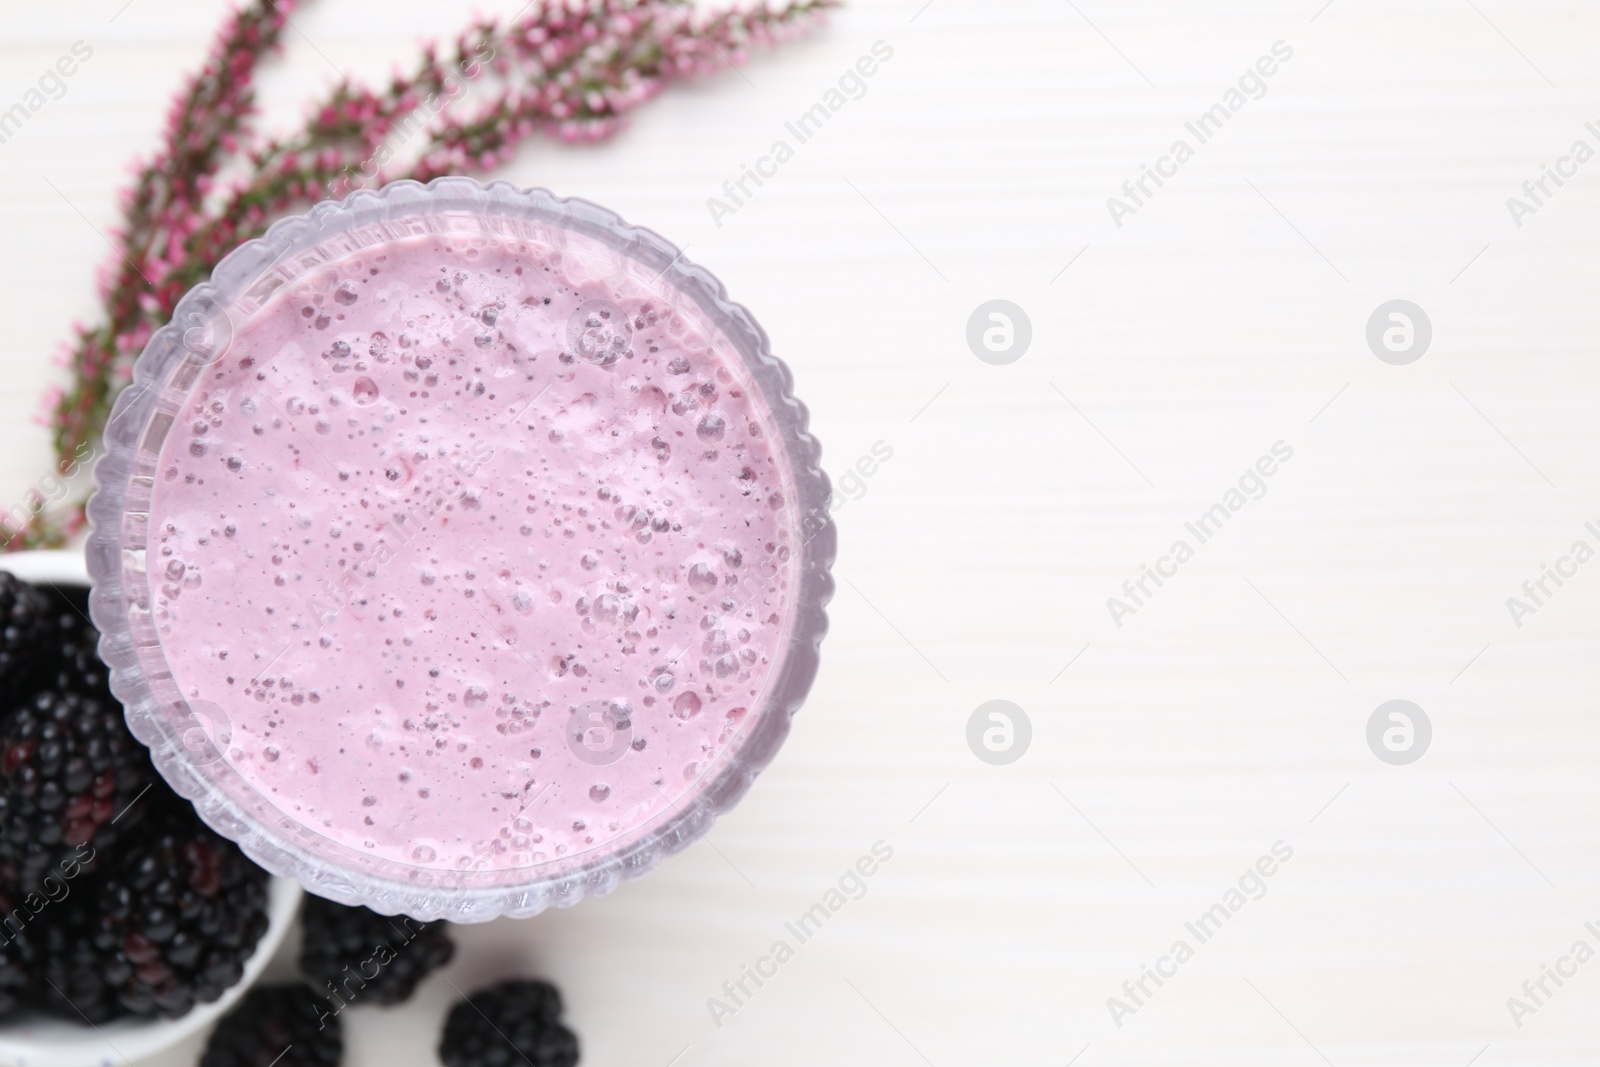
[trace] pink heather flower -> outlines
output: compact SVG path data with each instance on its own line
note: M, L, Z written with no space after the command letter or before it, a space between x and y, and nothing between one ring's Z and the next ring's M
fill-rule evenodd
M34 417L34 421L40 425L46 426L50 425L65 395L64 390L58 385L49 385L41 398L40 406Z

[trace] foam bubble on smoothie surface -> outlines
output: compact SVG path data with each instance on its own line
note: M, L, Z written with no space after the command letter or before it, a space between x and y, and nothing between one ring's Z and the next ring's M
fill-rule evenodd
M701 788L760 707L787 636L792 555L798 551L790 484L771 436L771 419L735 352L695 306L663 296L648 273L594 277L578 237L562 249L510 238L418 236L374 246L294 280L236 326L230 347L195 383L163 444L151 509L150 593L164 653L183 694L221 706L232 724L222 757L286 815L347 846L384 859L439 867L502 868L573 859L648 828Z

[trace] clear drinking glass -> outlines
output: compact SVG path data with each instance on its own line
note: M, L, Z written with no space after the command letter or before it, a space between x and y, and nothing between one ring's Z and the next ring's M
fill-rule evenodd
M89 509L92 610L116 694L163 776L214 826L263 866L325 897L428 920L482 921L501 915L523 916L608 891L704 834L775 755L816 674L835 549L828 483L787 367L770 353L766 335L744 308L729 301L721 284L664 240L591 203L498 183L444 177L425 185L402 181L282 220L226 257L147 344L112 415ZM349 494L383 474L347 469L336 438L306 434L271 387L269 371L320 373L291 362L312 358L298 351L265 352L255 328L290 298L354 263L415 247L422 240L471 256L521 249L547 272L553 263L586 292L629 293L628 308L586 297L566 324L565 347L517 367L533 388L544 379L571 394L579 375L636 373L651 360L645 328L657 315L721 369L708 387L743 403L751 437L764 437L776 489L760 502L778 533L762 549L763 574L731 549L722 610L733 620L747 599L781 598L782 610L760 620L774 636L771 656L754 670L732 650L675 649L695 683L713 687L718 669L741 672L754 696L729 713L705 759L685 769L683 784L660 775L662 800L646 815L588 829L590 843L557 853L515 853L486 827L482 855L451 857L421 845L405 856L369 851L351 837L362 809L297 812L294 795L265 788L240 740L262 713L248 697L190 685L210 644L173 631L163 615L183 597L246 616L266 570L213 546L205 587L191 589L164 550L162 478L175 479L177 465L162 466L163 448L187 433L201 395L252 358L283 363L259 369L262 419L286 419L304 439L307 470L323 458L355 487L326 489ZM562 690L527 734L489 736L492 744L527 745L553 795L569 795L596 766L624 774L648 725L673 705L642 684L628 696L596 690L587 702L572 697L571 678L531 659L508 638L497 662L530 685ZM699 439L678 431L678 449L737 449L742 425L724 427L704 416ZM601 495L589 515L611 536L631 532L634 513ZM690 584L655 581L684 610L714 618L712 597ZM618 420L671 419L665 391L637 390L639 411L611 412ZM483 447L509 447L525 458L553 446L508 422L503 434ZM490 490L539 492L539 480L500 472ZM287 704L278 718L356 713L343 708ZM309 483L301 472L273 484L275 508ZM363 635L345 631L353 684L360 680ZM578 549L556 537L545 550L558 573ZM540 605L554 625L587 626L593 619ZM736 645L740 629L708 626L705 641ZM355 379L356 406L377 395L371 378ZM468 539L446 546L464 559L488 550ZM254 460L247 437L229 462L246 468ZM399 564L372 586L398 586L407 572ZM273 679L240 678L258 701ZM312 646L285 622L286 649ZM502 321L501 340L514 351L524 339ZM437 523L426 535L435 548L452 537ZM195 467L218 485L228 476L222 467ZM448 423L452 410L441 395L434 419ZM398 718L415 709L390 693ZM427 408L413 391L407 419ZM463 701L482 702L488 693L472 688ZM342 288L325 307L336 319Z

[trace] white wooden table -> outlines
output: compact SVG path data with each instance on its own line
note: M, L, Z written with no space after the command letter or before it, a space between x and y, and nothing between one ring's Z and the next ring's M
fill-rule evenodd
M821 35L649 104L620 139L594 148L530 145L504 176L599 201L681 243L758 315L793 368L836 477L878 447L893 450L841 511L840 585L822 675L781 758L711 838L608 898L535 919L460 930L460 958L403 1010L347 1013L349 1065L427 1064L452 988L529 972L560 983L589 1065L854 1064L1590 1065L1600 1058L1600 962L1587 962L1518 1021L1506 1003L1600 926L1600 562L1582 566L1518 621L1506 603L1600 525L1600 161L1580 168L1517 225L1506 202L1581 139L1598 150L1600 11L1579 2L1483 0L1180 3L1175 0L857 0ZM0 300L8 327L0 427L0 495L15 501L48 467L45 431L29 421L73 317L86 316L128 158L150 150L179 75L197 65L224 4L212 0L64 1L0 8L0 108L81 39L94 56L0 151ZM261 88L278 123L342 69L375 77L470 16L466 2L317 0ZM736 212L714 220L706 204L881 39L893 57ZM707 1006L879 840L894 857L719 1028ZM1013 700L1031 719L1032 745L1018 762L992 767L968 750L968 716L989 699ZM968 316L991 298L1015 302L1031 319L1031 347L1009 366L980 362L965 340ZM1368 750L1367 719L1393 698L1424 708L1433 738L1421 760L1395 767ZM1365 338L1375 308L1412 300L1432 322L1431 346L1408 366L1380 361ZM1187 530L1279 441L1293 453L1204 545ZM1187 129L1281 41L1293 52L1203 143ZM1277 844L1293 855L1232 912L1227 891ZM1157 164L1171 175L1133 201L1121 186ZM1187 927L1220 902L1228 919L1202 943ZM1127 599L1145 564L1172 575ZM1182 537L1194 558L1160 562ZM1113 223L1109 196L1138 209ZM1182 137L1193 158L1163 161ZM160 1061L192 1065L197 1046Z

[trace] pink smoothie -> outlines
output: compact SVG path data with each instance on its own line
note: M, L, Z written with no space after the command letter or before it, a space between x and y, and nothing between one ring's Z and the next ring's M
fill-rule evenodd
M606 259L574 237L564 250L525 240L461 234L397 238L322 267L285 286L235 329L224 357L202 375L164 442L150 514L151 600L166 657L184 694L219 706L231 722L222 757L284 813L339 843L373 856L429 868L474 869L564 865L640 836L701 789L759 712L788 636L798 527L789 477L772 441L772 420L734 351L694 305L664 297L647 276L590 277Z

